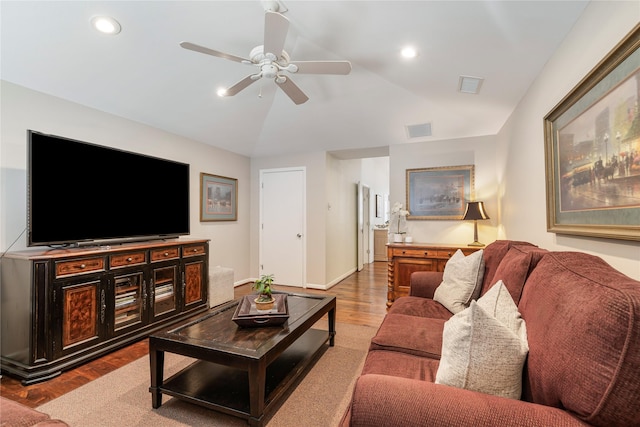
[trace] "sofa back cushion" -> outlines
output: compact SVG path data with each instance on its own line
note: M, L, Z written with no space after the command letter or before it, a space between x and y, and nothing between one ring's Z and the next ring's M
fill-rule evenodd
M596 426L623 426L640 425L640 411L636 408L640 398L640 282L625 276L596 256L575 252L548 252L540 261L528 277L519 306L521 314L527 325L529 351L523 387L523 399L545 405L566 409L582 420Z
M487 291L494 287L498 281L502 281L508 290L516 305L519 303L526 280L529 274L537 264L544 254L548 252L547 250L530 245L513 245L508 250L495 271L493 282L486 290Z
M500 278L496 278L494 279L495 273L499 265L511 247L517 245L524 246L526 245L534 247L531 243L521 241L503 240L497 240L486 246L483 250L483 255L485 267L480 295L484 295L489 288L495 284Z

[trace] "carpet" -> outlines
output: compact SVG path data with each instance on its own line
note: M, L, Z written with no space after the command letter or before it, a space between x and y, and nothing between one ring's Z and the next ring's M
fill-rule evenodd
M162 407L154 410L151 405L149 362L148 355L137 360L37 408L54 418L63 420L73 427L187 426L247 426L246 420L226 415L164 395ZM328 348L310 369L268 421L268 427L319 427L336 426L347 408L355 382L361 371L370 341L378 328L341 323L336 323L335 346ZM194 361L183 356L165 353L165 379ZM325 322L319 328L327 328Z

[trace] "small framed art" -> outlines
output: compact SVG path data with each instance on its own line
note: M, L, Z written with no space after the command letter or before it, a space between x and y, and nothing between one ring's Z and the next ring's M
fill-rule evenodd
M204 222L209 221L233 221L237 220L237 179L203 173L200 176L201 183L200 188L200 221Z

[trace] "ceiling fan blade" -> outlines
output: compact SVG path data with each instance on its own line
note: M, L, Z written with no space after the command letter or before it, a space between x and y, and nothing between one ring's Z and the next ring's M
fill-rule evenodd
M297 73L304 74L331 74L346 75L350 73L352 68L350 61L293 61L289 63L298 67Z
M289 98L297 105L304 103L309 99L307 95L296 85L293 82L290 78L285 78L285 80L281 83L278 82L278 78L276 78L276 82Z
M253 75L249 75L234 85L225 90L224 96L233 96L241 91L259 79Z
M289 20L284 16L279 13L267 11L265 14L264 41L264 46L263 50L264 54L271 53L275 55L274 60L280 57L283 50L289 26Z
M186 49L206 54L226 59L238 62L251 62L250 60L233 55L221 52L208 48L188 42L181 42L180 46Z

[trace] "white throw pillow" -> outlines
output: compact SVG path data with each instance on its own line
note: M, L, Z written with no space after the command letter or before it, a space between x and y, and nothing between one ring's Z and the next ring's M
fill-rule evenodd
M502 282L498 283L478 301L472 301L470 307L455 315L446 322L443 331L443 342L440 362L436 376L436 383L443 384L509 398L520 399L522 390L522 373L528 350L525 322L521 317L508 291Z
M483 250L479 250L467 256L466 257L459 248L448 261L445 267L441 284L436 289L433 299L441 304L454 314L459 312L467 308L472 300L478 298L481 289L484 272L484 265Z

